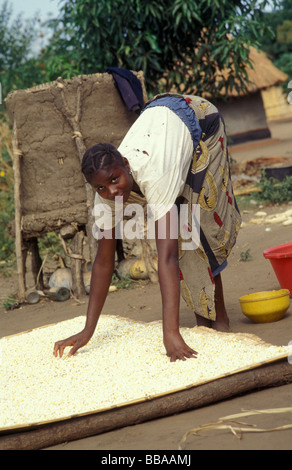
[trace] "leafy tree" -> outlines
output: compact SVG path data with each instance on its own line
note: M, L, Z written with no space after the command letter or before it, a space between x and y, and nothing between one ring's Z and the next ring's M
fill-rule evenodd
M0 79L2 91L2 103L9 92L19 88L28 88L45 80L44 64L37 59L38 52L33 51L34 42L36 38L40 34L40 24L37 17L24 21L19 14L12 22L12 9L6 0L0 10ZM2 113L5 110L1 108Z
M7 230L9 222L13 219L14 213L13 180L11 130L6 120L6 108L4 104L4 100L9 92L19 88L27 88L35 85L45 80L45 74L44 65L38 58L39 51L35 49L35 39L41 34L42 26L36 17L26 21L23 20L20 14L12 21L12 9L6 0L0 7L0 82L1 86L0 115L0 260L7 260L13 255L14 249L14 241Z
M263 37L261 40L261 46L273 62L273 64L289 76L288 80L282 84L284 90L287 91L287 86L292 77L292 0L282 0L276 9L270 12L265 13L264 17L267 24L274 34L269 37Z
M260 42L262 48L271 58L273 60L279 59L282 54L292 52L292 39L291 35L292 27L292 0L281 0L278 6L274 10L264 13L264 20L268 27L273 31L273 35L261 37Z
M291 82L292 76L292 52L286 52L288 53L283 53L274 63L276 67L277 67L285 73L287 74L288 78L282 85L284 92L288 91L287 90L288 83ZM292 86L288 87L291 88L291 87Z
M270 29L263 20L263 11L267 5L276 5L278 1L215 0L61 0L61 14L59 19L51 22L50 26L54 29L54 36L46 53L51 57L47 66L49 79L54 79L60 75L66 78L77 72L86 74L102 72L109 66L123 67L132 70L143 70L149 94L170 90L172 85L178 86L184 84L186 92L190 87L196 87L197 93L208 92L217 96L232 87L245 89L246 67L249 63L249 45L259 45L259 38L268 34ZM226 69L227 74L219 75L218 70Z
M284 20L282 24L277 28L277 38L280 43L285 44L291 45L291 49L292 47L292 21L290 20Z

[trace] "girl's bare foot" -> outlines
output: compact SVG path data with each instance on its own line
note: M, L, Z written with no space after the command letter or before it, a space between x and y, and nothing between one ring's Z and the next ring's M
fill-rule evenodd
M212 323L212 328L217 331L224 332L230 332L231 330L229 325L229 321L227 317L227 321L221 321L217 320L213 322Z

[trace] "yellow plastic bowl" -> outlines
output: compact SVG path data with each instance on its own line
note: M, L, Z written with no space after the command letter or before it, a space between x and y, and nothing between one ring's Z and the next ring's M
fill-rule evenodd
M284 316L288 309L290 304L289 291L288 289L280 289L282 290L266 291L245 295L239 298L242 311L245 316L255 323L259 323L274 322L280 320Z

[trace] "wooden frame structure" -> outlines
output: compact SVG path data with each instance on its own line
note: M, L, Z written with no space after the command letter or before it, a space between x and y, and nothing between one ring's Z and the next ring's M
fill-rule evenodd
M269 387L281 386L292 382L292 369L287 360L287 356L275 360L267 361L256 366L247 368L197 385L195 384L185 388L154 397L150 397L100 411L77 416L73 416L63 420L46 423L41 423L21 428L16 428L6 431L0 430L0 450L38 450L66 442L104 433L127 426L138 424L151 420L195 409L243 394Z
M77 296L85 293L81 272L83 239L86 233L89 246L90 260L94 261L96 250L96 241L92 234L93 219L92 215L93 201L93 193L91 187L85 181L80 170L80 163L86 149L97 142L108 142L118 146L126 133L137 117L137 114L127 109L115 85L112 75L108 73L76 77L66 80L61 79L26 90L18 90L9 94L5 101L13 131L13 160L15 187L15 218L14 231L18 279L18 298L24 300L26 291L26 278L25 267L27 250L32 249L33 273L36 282L41 262L38 252L37 238L48 232L60 230L63 243L68 239L73 239L68 252L72 262L73 291ZM141 83L145 102L147 98L142 72L134 72Z

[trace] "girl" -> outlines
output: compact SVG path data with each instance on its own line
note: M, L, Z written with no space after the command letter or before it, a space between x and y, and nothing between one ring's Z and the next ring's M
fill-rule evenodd
M125 205L135 202L142 205L154 207L155 234L158 259L158 276L161 290L163 337L166 353L172 361L196 356L198 354L185 343L179 331L179 315L180 293L196 315L197 324L223 331L229 331L229 320L225 309L223 291L220 272L227 266L227 258L236 240L241 220L232 189L225 129L223 120L216 107L201 97L164 94L157 96L148 102L139 117L129 130L118 149L109 144L98 144L87 150L83 158L82 171L96 193L95 208L101 204L108 209L108 218L104 218L95 261L93 266L89 301L85 328L79 333L55 344L54 355L62 355L66 346L72 346L69 356L87 343L93 334L104 304L113 273L117 232L114 203L117 198ZM199 242L184 243L181 234L174 238L172 209L176 204L187 209L186 230L193 234L194 217L194 206L200 207ZM165 227L161 237L161 226Z

